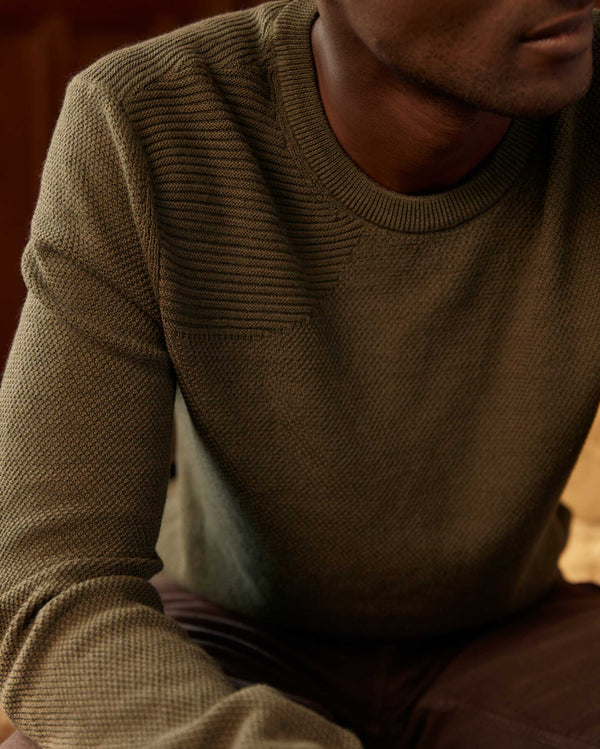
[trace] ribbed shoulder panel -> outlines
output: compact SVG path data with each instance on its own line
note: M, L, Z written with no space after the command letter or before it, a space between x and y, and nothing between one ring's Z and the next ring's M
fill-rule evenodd
M102 57L80 72L80 76L110 88L116 99L121 100L131 97L153 81L189 63L197 64L201 61L208 67L228 66L237 68L249 64L255 64L264 57L263 51L266 47L270 24L279 11L290 0L274 0L249 9L222 14L199 21L145 41L118 49Z
M361 222L334 209L291 157L280 125L269 76L262 70L248 66L244 75L234 69L209 69L188 65L148 86L127 108L147 155L153 185L161 242L161 303L164 323L179 332L195 333L219 330L233 332L282 329L300 321L312 312L321 294L333 288L359 237Z
M219 16L110 56L86 73L120 88L123 107L141 144L147 161L160 240L160 305L164 327L173 333L268 331L284 329L303 320L314 310L321 295L332 289L359 238L362 222L332 207L320 188L303 173L290 153L282 129L272 82L273 52L268 25L289 2L274 2L246 11Z

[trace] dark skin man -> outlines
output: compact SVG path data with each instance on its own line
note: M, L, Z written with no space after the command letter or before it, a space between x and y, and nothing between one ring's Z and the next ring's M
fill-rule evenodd
M581 98L590 85L592 74L592 3L581 0L536 0L525 3L512 0L458 0L441 3L430 0L319 0L319 16L312 29L312 45L323 104L328 120L341 145L358 166L375 181L393 191L418 194L440 191L458 183L484 162L503 138L513 117L546 116Z
M600 86L592 84L592 3L588 0L321 0L292 0L211 21L111 55L72 81L49 155L24 268L31 291L0 400L7 438L3 440L1 563L3 700L19 731L9 749L34 749L40 746L188 749L519 749L600 747L600 586L567 584L555 566L569 534L569 512L558 501L600 397L598 218ZM173 414L177 428L177 483L164 504Z

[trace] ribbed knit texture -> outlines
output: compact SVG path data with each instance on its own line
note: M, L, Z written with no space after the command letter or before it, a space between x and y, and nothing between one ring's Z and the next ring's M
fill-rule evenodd
M174 580L235 611L308 630L361 635L431 636L493 621L529 605L551 585L568 530L568 511L558 502L600 398L600 186L597 84L583 101L546 120L515 121L493 156L459 188L425 198L395 194L367 178L346 155L330 130L320 102L308 35L316 12L311 0L281 1L208 20L105 57L71 81L51 145L22 266L28 294L0 390L0 676L3 704L16 725L45 747L264 749L359 749L357 738L263 684L235 692L217 665L168 619L148 579L164 566ZM176 411L178 479L166 502L173 407Z

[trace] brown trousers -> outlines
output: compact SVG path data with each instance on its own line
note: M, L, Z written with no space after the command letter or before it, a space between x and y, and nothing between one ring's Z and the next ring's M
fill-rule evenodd
M569 584L560 577L551 591L538 603L513 617L467 632L427 641L316 636L268 626L224 610L180 588L161 574L151 580L160 591L166 613L178 621L194 640L219 662L236 688L256 683L267 683L333 721L352 729L362 739L365 749L537 749L541 748L580 749L600 748L600 586L591 583ZM34 749L39 746L18 731L2 744L3 749Z

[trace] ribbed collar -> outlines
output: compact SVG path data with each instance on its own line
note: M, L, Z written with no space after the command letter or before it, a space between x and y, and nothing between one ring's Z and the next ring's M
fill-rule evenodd
M395 192L379 185L361 170L344 151L331 129L321 102L310 39L311 28L318 14L314 0L291 0L282 10L277 18L272 39L275 56L275 87L280 112L290 147L329 192L354 213L371 222L390 229L411 232L435 231L455 226L483 212L501 198L524 168L533 152L541 127L541 120L513 120L503 140L484 166L457 187L428 196L413 196Z

